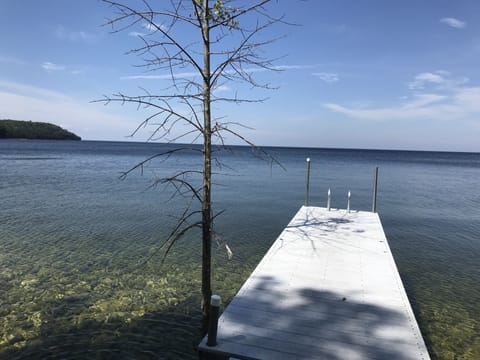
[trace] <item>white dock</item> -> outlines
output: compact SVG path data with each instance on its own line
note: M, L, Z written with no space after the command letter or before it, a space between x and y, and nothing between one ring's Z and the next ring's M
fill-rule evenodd
M206 338L198 345L203 359L212 354L241 359L387 359L391 360L410 359L430 359L423 339L402 283L379 218L376 213L339 210L311 207L302 207L278 238L219 319L217 346L211 347L206 346Z

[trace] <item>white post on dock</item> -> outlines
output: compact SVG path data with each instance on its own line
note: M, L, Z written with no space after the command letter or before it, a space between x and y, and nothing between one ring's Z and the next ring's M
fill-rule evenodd
M327 204L327 210L330 211L331 205L331 191L329 187L328 191Z
M351 196L351 192L349 189L348 193L347 208L347 212L350 213L350 208Z
M306 187L305 202L305 206L308 206L309 204L309 191L310 173L310 158L307 158L306 161L307 170L306 171Z
M221 301L221 297L215 294L211 296L210 311L210 318L207 337L207 346L212 347L217 345L217 334L218 326L219 310Z
M372 208L372 212L375 213L377 212L377 192L378 174L378 166L376 166L374 172L374 178L373 193Z

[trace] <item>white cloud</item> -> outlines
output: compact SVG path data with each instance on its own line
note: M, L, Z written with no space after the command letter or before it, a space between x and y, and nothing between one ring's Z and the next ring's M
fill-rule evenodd
M439 84L444 82L444 79L441 74L437 73L425 72L426 73L421 73L415 76L414 80L413 81L409 83L409 88L413 90L416 89L422 89L424 88L426 84L430 83Z
M157 79L158 80L169 80L172 78L172 74L168 74L150 75L144 74L146 75L137 75L125 76L121 77L121 79L126 80L148 79L153 80ZM195 72L184 72L182 73L174 73L173 76L175 79L186 78L191 78L199 75L199 73Z
M436 70L435 73L440 75L443 76L449 76L452 74L448 71L444 70Z
M417 94L405 102L396 106L387 107L367 108L369 109L348 107L333 103L323 104L324 107L334 112L340 113L352 118L367 120L383 121L400 120L418 120L420 121L428 119L449 121L447 120L470 120L477 121L480 117L480 87L459 88L447 95L431 94Z
M157 31L157 28L159 28L164 31L168 30L167 29L163 24L154 23L146 22L142 24L142 27L152 32Z
M399 104L387 107L375 107L345 106L334 103L329 103L323 104L324 108L334 112L343 114L349 117L358 119L384 121L393 120L423 120L427 119L442 120L470 120L477 123L480 118L480 87L469 87L465 86L469 78L464 77L455 77L447 71L441 70L431 72L419 73L410 84L410 89L415 91L412 95L399 98ZM429 92L419 92L429 85L431 88Z
M277 65L272 67L275 70L295 70L310 69L315 67L318 65ZM266 69L261 69L264 71L269 71Z
M465 84L470 80L466 77L453 77L448 71L442 70L438 70L433 72L427 72L421 73L415 76L414 80L407 85L412 90L422 90L430 86L434 87L438 90L447 90Z
M143 23L142 26L143 27L148 30L153 31L156 29L154 25L151 23Z
M13 82L0 80L0 91L26 96L32 97L44 100L51 100L57 102L67 101L69 98L61 93L42 88L40 88L24 84Z
M308 69L316 67L318 65L277 65L269 69L260 67L256 68L247 68L242 70L246 73L257 73L271 71L271 69L280 71ZM169 80L172 78L172 74L160 74L156 75L150 74L142 74L140 75L136 75L122 76L121 79L126 80L150 79L151 80ZM184 78L192 78L200 74L197 72L184 72L180 73L174 73L173 77L177 79ZM232 73L232 71L228 71L226 72Z
M217 87L214 90L215 93L227 92L231 90L232 89L228 86L224 85L221 85Z
M467 112L480 114L480 87L472 87L468 88L465 88L455 94L454 95L454 101L458 106L463 108ZM478 120L478 115L477 118Z
M136 121L128 118L124 115L118 115L99 104L90 104L88 100L82 101L75 100L59 92L23 84L4 81L0 81L0 102L1 116L5 118L49 122L62 125L69 130L75 132L83 138L92 139L108 139L117 140L129 134L135 126Z
M62 25L58 25L54 30L54 34L57 38L74 42L82 41L85 42L91 41L96 39L96 35L82 30L80 31L72 31L67 29L63 26Z
M133 31L128 33L129 36L138 37L140 36L141 37L145 36L146 34L141 32Z
M76 75L84 73L84 69L76 68L68 66L57 64L50 62L43 62L41 65L42 68L49 73L57 72L61 72L65 71L70 73L74 75Z
M455 18L447 17L445 18L440 19L440 22L454 28L461 29L465 28L467 24L465 22Z
M440 102L447 99L447 96L443 95L433 94L416 94L411 101L408 97L404 101L408 101L402 105L403 110L404 109L416 109L422 107L424 107L431 104Z
M66 69L67 68L63 65L55 64L51 62L45 62L43 63L42 63L41 67L48 72L58 71L62 71Z
M61 125L65 128L88 140L107 140L144 141L151 136L154 126L142 128L133 139L129 137L141 121L147 117L148 110L143 109L139 112L137 106L115 106L115 101L109 107L100 102L91 104L91 99L74 99L62 93L29 85L0 80L0 117L21 120L26 120L48 122ZM184 133L185 128L180 125L173 129L163 141L168 141L177 137ZM190 114L190 109L181 104L175 109L186 114ZM181 139L185 141L190 141L189 137Z
M25 63L25 62L21 60L14 57L8 56L1 56L0 54L0 63L12 64L19 65L24 65Z
M320 72L316 72L311 74L319 78L323 81L327 83L334 83L339 81L339 77L338 74L334 73L328 73Z
M298 70L302 70L315 68L319 66L318 64L311 64L299 65L295 64L291 65L281 64L283 65L277 65L266 68L264 67L258 67L246 68L242 70L246 73L259 73L271 71L279 71Z

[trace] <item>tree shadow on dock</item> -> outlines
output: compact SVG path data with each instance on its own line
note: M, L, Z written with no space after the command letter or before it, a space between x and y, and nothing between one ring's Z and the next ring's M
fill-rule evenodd
M405 324L404 314L385 307L351 300L347 294L305 288L297 290L285 297L275 289L276 279L271 277L263 277L254 291L238 295L230 304L223 315L218 337L218 349L222 352L226 349L231 349L234 357L241 359L291 359L295 358L316 359L390 359L395 360L410 359L415 350L416 344L405 343L400 326Z
M334 232L337 230L338 226L347 224L352 223L352 220L348 219L348 213L339 210L331 212L331 216L325 217L315 216L314 212L312 212L307 208L305 212L305 216L300 219L301 220L296 219L285 228L288 229L301 229L314 227L319 228L327 232Z
M285 229L278 239L280 243L279 249L283 248L288 243L293 243L300 240L309 242L313 253L317 252L319 246L324 242L328 243L332 246L337 247L339 241L337 237L335 241L328 240L331 234L338 234L340 228L347 230L354 221L348 218L349 214L345 211L335 210L327 217L321 216L317 216L307 208L304 215L299 219L295 218ZM357 233L365 232L361 228L354 231ZM291 239L287 239L290 233L294 235ZM354 210L352 214L357 213Z

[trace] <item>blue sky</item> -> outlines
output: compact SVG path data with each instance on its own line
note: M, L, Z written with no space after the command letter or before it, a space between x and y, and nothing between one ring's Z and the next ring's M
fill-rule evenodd
M243 133L259 145L463 151L480 151L480 2L474 0L374 1L281 0L274 3L273 11L285 14L287 19L300 26L278 26L270 30L271 37L286 34L284 38L265 48L264 56L279 57L275 65L284 71L271 73L259 72L258 78L279 87L274 91L253 92L241 84L227 83L221 90L230 95L235 92L269 98L264 103L237 105L228 104L215 106L213 114L243 123L256 130L244 129ZM140 42L134 32L149 32L142 24L115 35L103 23L114 15L112 9L97 0L74 1L70 0L0 0L0 118L6 118L53 122L73 131L88 140L127 140L144 141L148 135L148 129L132 139L127 137L149 112L129 106L95 104L89 101L120 91L127 94L138 94L140 86L154 91L169 86L162 72L147 74L135 65L141 63L139 57L124 54Z

